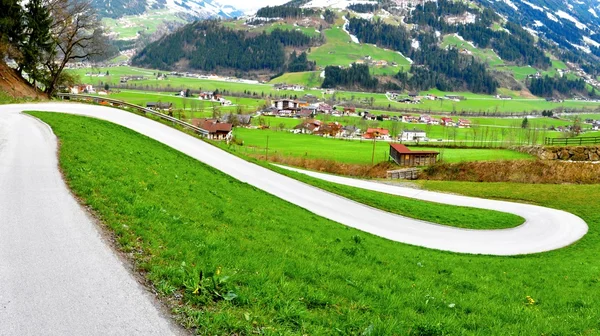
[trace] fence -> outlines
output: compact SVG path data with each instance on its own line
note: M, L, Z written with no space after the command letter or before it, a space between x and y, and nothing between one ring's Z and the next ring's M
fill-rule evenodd
M578 138L545 138L545 145L574 145L595 144L600 143L600 137L580 137Z
M77 94L58 93L57 96L63 99L71 100L71 99L91 101L95 103L101 103L103 102L110 103L114 106L119 107L127 107L135 109L139 111L144 114L149 114L160 118L167 121L171 122L184 128L189 129L203 136L208 136L209 132L206 130L175 118L151 109L147 108L137 105L118 100L96 96Z

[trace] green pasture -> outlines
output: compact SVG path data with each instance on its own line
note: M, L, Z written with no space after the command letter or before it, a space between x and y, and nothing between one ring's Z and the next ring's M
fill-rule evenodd
M268 148L269 155L277 155L332 160L340 162L360 164L370 164L372 159L374 145L374 141L324 138L319 136L304 134L294 134L288 131L263 130L238 128L234 132L236 138L244 144L240 151L250 154L262 154L266 152L268 136ZM442 159L447 162L478 161L518 159L531 158L527 155L505 149L466 149L425 147L419 146L413 150L438 150ZM389 143L378 140L375 144L375 163L389 160Z
M296 84L303 85L307 88L316 88L320 87L323 82L323 78L321 78L321 71L312 71L310 72L304 72L286 73L270 81L269 84L276 84L280 83L291 84Z
M117 34L117 39L125 40L126 39L133 39L137 37L138 32L147 34L151 34L155 32L162 23L167 22L178 22L182 23L187 22L174 14L164 10L155 10L153 11L149 11L141 15L128 15L118 19L104 18L102 20L102 24L109 32L113 32Z
M474 47L469 43L459 38L455 35L446 35L443 39L441 46L444 48L452 46L460 50L465 49L471 52L473 56L478 58L485 63L493 67L504 64L504 62L493 50L489 49L482 49Z
M347 66L367 56L371 56L373 60L384 60L391 64L391 62L396 62L399 67L391 67L395 73L401 70L407 70L411 67L407 59L398 53L391 50L387 50L368 44L358 44L352 42L348 34L343 31L342 28L336 27L325 30L326 44L312 49L308 56L311 61L316 61L318 66L326 67L330 65Z

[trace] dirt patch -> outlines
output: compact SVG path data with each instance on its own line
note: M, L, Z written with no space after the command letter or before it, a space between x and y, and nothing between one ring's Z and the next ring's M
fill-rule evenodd
M398 166L390 162L382 162L373 166L365 164L354 164L342 163L332 160L312 159L301 157L292 157L277 155L269 155L268 161L281 164L320 172L357 177L380 178L386 178L388 170L397 169ZM265 160L265 155L250 155L253 157L261 160Z
M0 90L13 98L47 99L47 96L43 93L35 88L27 82L13 69L9 67L2 61L0 61Z

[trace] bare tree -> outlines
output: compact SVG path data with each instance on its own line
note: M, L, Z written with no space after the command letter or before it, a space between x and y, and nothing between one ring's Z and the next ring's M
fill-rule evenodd
M91 4L92 0L48 0L48 6L53 21L51 27L51 36L53 41L56 46L56 52L45 61L45 65L49 72L49 77L46 84L46 93L51 96L60 83L61 75L67 63L71 61L88 59L94 56L102 55L106 49L106 39L101 28L100 22L94 9Z

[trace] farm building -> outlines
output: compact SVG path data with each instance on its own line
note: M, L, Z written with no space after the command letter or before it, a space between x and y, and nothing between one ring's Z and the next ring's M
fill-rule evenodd
M436 163L439 152L433 151L412 151L403 144L390 144L390 156L395 162L401 166L421 166L432 165Z

